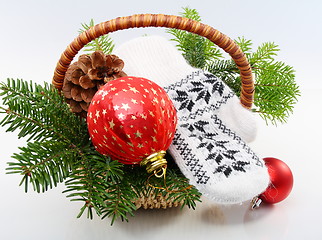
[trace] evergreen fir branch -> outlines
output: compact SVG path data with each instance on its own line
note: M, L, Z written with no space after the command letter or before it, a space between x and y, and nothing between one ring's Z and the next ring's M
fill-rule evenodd
M131 182L133 191L136 193L136 198L140 198L142 196L147 197L152 189L148 186L147 181L149 175L147 173L145 168L137 166L134 166L124 165L124 171L127 173L131 173L129 174L125 174L125 181L130 182Z
M16 159L18 162L8 162L9 167L6 169L8 174L17 173L24 176L20 184L20 185L24 184L26 193L28 190L28 184L31 183L34 191L40 192L44 192L62 182L68 177L72 169L72 161L69 160L76 158L78 150L69 146L65 142L51 141L45 141L41 142L28 142L27 147L20 147L21 153L15 153L12 158Z
M200 15L196 9L192 9L188 7L183 7L183 12L180 12L179 15L186 18L192 19L196 21L201 22L201 20L202 20Z
M167 184L169 195L168 194L168 199L173 199L173 201L179 201L177 202L183 201L183 203L180 208L182 208L186 206L189 208L195 209L196 207L196 202L201 202L200 197L201 197L201 193L194 187L189 184L189 180L180 173L174 170L169 169L167 172L166 184Z
M260 64L272 61L274 61L274 59L277 55L277 52L280 51L280 50L276 44L272 42L263 43L263 44L257 48L256 52L253 53L249 55L249 60L251 63L252 67L255 67Z
M79 215L76 217L80 218L87 208L87 217L91 219L93 218L93 208L98 215L102 214L101 213L100 208L105 205L104 200L104 195L106 195L106 190L108 189L108 185L106 182L104 177L100 177L96 174L95 178L95 172L96 168L94 167L92 162L86 157L82 156L82 161L78 168L70 175L70 179L65 182L66 188L67 188L63 193L68 193L67 197L72 199L70 201L80 201L84 202L84 204L80 211Z
M254 105L258 108L256 110L266 121L269 120L274 124L277 124L277 122L286 122L288 118L293 111L293 108L297 101L297 97L300 96L299 88L295 81L294 69L282 62L277 61L275 62L264 62L260 66L254 67L254 72L256 76L255 97Z
M199 68L205 68L209 62L218 59L222 57L221 51L217 47L217 46L207 39L201 36L181 30L171 29L166 31L173 35L173 41L177 42L177 48L180 50L187 61L191 66ZM201 21L201 18L199 14L196 9L184 8L184 12L180 13L181 16L192 19L197 21Z
M115 220L119 218L123 221L128 221L128 213L130 216L134 216L133 211L137 210L135 205L134 205L133 201L137 198L135 193L132 188L131 183L124 181L121 182L117 183L110 186L107 192L106 206L102 211L102 219L103 219L107 217L113 218L111 220L111 224L112 226L115 221Z
M107 217L111 217L112 225L119 216L123 220L127 220L126 214L130 214L133 215L133 211L136 209L134 205L131 201L136 198L136 196L131 187L131 182L124 180L123 164L119 163L116 161L111 161L109 157L103 156L91 148L82 150L85 152L83 152L79 166L79 168L71 174L70 179L66 183L67 190L63 191L70 194L66 195L73 201L83 201L84 204L78 216L79 218L87 208L87 217L93 219L93 208L97 215L103 218Z
M83 47L84 51L89 52L99 51L103 51L104 54L110 54L113 50L115 46L113 42L113 41L108 34L106 34L95 39ZM79 30L79 33L86 31L95 25L93 19L92 18L88 24L84 23L80 25L83 27Z
M279 122L285 123L292 112L293 108L297 101L297 98L300 94L299 88L295 81L294 69L283 62L277 61L274 59L279 49L275 43L264 43L254 52L251 50L252 42L243 38L238 38L236 41L248 57L251 66L255 77L255 82L254 111L259 113L266 123L270 122L276 125ZM241 81L238 68L232 60L218 60L212 62L206 69L225 82L235 93L238 97L240 94Z
M18 137L28 137L28 142L27 147L20 148L20 153L12 155L18 161L9 163L8 173L18 173L24 175L21 184L25 183L25 189L28 190L28 184L31 183L37 192L44 191L57 185L57 183L62 182L68 177L73 165L82 150L79 150L90 143L85 121L71 113L68 106L64 101L63 97L59 95L58 91L54 89L48 84L40 85L18 79L8 79L6 83L1 83L0 88L4 106L0 106L0 109L4 110L5 116L0 122L0 126L6 126L8 132L18 131Z
M251 40L248 40L243 37L239 37L234 41L238 44L241 49L245 54L248 59L249 57L252 52L252 44L253 44Z
M3 104L7 106L0 106L0 108L6 112L6 116L0 121L0 126L7 126L7 132L19 131L18 137L24 137L29 136L28 141L32 140L39 141L49 138L64 141L68 141L72 144L77 143L82 145L87 131L85 120L77 117L72 113L70 112L69 107L65 102L63 97L54 89L50 85L45 83L44 86L21 80L8 79L6 84L1 82L0 87L0 94L3 98Z

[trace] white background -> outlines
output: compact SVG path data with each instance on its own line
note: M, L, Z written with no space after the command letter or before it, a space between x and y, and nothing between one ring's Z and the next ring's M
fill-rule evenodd
M265 207L249 212L247 204L228 207L217 206L205 200L195 211L187 209L153 210L139 210L129 223L116 222L111 228L108 220L101 220L97 217L92 221L85 218L76 219L80 205L69 201L61 192L65 189L63 184L43 194L24 193L23 187L19 187L20 176L5 175L6 162L11 161L10 156L26 143L23 139L17 140L16 134L5 133L4 129L0 129L0 239L6 240L29 239L37 240L42 239L96 239L216 239L322 239L321 221L322 211L321 175L322 165L321 146L322 126L322 96L321 62L322 50L322 4L320 0L295 1L287 0L273 0L267 1L253 0L235 1L231 0L219 1L173 1L168 0L156 1L139 0L135 1L65 1L61 0L23 1L0 1L0 81L5 81L6 77L29 79L41 83L45 81L50 82L58 59L62 51L76 36L81 23L88 22L92 17L96 23L120 16L125 16L137 13L154 13L177 14L186 6L197 9L203 18L203 22L218 29L232 38L240 36L253 40L255 47L263 42L274 41L282 48L278 58L296 69L296 79L301 88L302 94L287 124L275 126L266 126L262 120L258 119L259 130L257 140L250 146L262 157L273 156L281 159L291 167L295 180L293 192L285 201L270 207ZM111 34L118 45L130 38L144 34L164 34L164 30L145 29L143 30L128 30Z

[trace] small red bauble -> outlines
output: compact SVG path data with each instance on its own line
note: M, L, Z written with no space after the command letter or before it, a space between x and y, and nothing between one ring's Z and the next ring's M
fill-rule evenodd
M88 110L87 119L87 124L91 139L97 151L114 159L126 164L137 164L150 155L158 152L167 150L173 139L176 128L177 120L176 111L172 102L165 91L155 83L147 79L127 76L109 82L102 87L94 96Z
M272 158L270 157L268 158L264 158L265 164L267 166L270 179L271 182L269 186L264 193L262 193L259 197L262 201L268 203L272 204L277 203L285 199L290 193L292 189L293 185L293 175L289 167L282 161L276 158Z

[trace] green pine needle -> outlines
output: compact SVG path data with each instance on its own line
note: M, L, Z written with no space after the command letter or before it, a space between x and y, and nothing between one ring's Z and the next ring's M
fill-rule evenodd
M191 66L198 68L203 68L210 62L218 59L222 57L222 54L218 48L210 41L196 34L195 34L181 30L171 29L166 31L173 35L174 39L170 39L177 43L177 47L182 53L185 58ZM183 8L184 12L180 13L181 16L192 19L197 21L201 21L201 18L196 10L188 8Z
M28 183L31 183L34 191L41 192L47 191L50 188L56 187L58 182L59 183L63 182L69 175L72 170L72 164L70 159L74 159L77 154L77 149L71 148L64 142L42 141L44 142L28 142L27 146L19 148L21 152L13 154L13 159L17 160L17 162L10 162L8 168L6 169L8 174L17 173L26 176L19 185L24 184L26 193L28 190Z
M110 54L113 50L115 46L113 42L113 41L108 34L106 34L95 39L86 45L83 48L85 52L91 52L89 53L96 51L103 51L104 54ZM79 33L86 31L95 25L93 19L91 19L88 25L85 23L81 24L82 28L79 31Z

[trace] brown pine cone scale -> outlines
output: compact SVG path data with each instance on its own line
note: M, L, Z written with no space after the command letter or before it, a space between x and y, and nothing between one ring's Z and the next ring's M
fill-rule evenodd
M72 112L76 113L81 116L86 117L88 107L97 90L106 83L110 81L127 75L122 70L124 66L124 62L115 55L106 55L101 51L96 51L89 55L86 54L79 56L78 61L70 65L65 75L62 92L70 106Z

